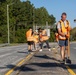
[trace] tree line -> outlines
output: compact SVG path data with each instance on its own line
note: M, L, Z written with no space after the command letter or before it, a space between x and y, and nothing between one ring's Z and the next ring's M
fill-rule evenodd
M35 24L40 25L44 25L46 24L46 20L47 21L49 25L53 25L56 21L55 17L54 16L54 15L48 13L47 9L44 7L37 8L33 5L35 4L33 4L28 0L27 0L23 2L22 2L19 0L0 0L0 43L7 43L7 3L9 6L9 18L10 32L10 42L13 43L25 43L26 41L25 37L25 33L31 25L32 28L34 24L37 25ZM52 30L51 32L52 33L51 35L52 39L51 37L51 41L55 40L54 39L54 34ZM14 3L11 5L9 4Z

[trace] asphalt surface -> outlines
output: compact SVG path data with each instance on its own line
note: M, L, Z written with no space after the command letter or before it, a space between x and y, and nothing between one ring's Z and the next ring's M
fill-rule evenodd
M18 62L24 58L25 58L28 53L27 49L27 45L21 45L17 46L13 46L5 47L0 47L0 75L4 75L4 73L8 70L9 70L15 66Z
M38 52L33 56L31 60L28 60L30 61L26 64L25 64L23 68L21 68L19 73L16 74L18 75L70 75L64 66L63 66L59 64L58 65L58 61L56 57L55 52L54 50L50 51L47 50L49 49L43 49L43 51L42 52ZM14 73L11 75L16 75Z
M70 47L71 51L71 58L70 58L72 61L72 65L70 65L70 68L73 69L73 70L76 74L76 43L71 43Z
M76 61L76 43L71 43L70 47L71 49L70 48L71 52L71 59Z
M0 75L4 75L9 70L12 69L15 66L16 66L16 64L21 60L26 57L26 55L28 55L27 46L26 44L23 44L23 45L18 45L18 46L8 46L8 47L0 47ZM76 43L71 43L70 47L71 46L71 58L70 59L72 60L72 64L71 65L69 65L71 69L76 73ZM30 63L33 63L32 60L29 61L26 67L27 67L27 74L29 72L28 69L33 70L29 68L29 66L28 66ZM42 65L43 68L45 66L45 63L47 63L47 62L45 62L45 60L42 63L45 62L44 65ZM50 45L52 45L52 47L55 47L54 43ZM45 51L44 54L43 53L39 53L39 54L42 54L45 55ZM41 66L41 65L38 64L35 64L35 65L38 65ZM49 59L47 59L46 61L49 61ZM50 75L50 74L46 74L46 75ZM37 74L39 71L36 72ZM34 57L34 58L37 58L37 57ZM40 59L43 60L43 59L39 58ZM52 65L55 66L55 64ZM40 69L40 67L37 68ZM52 62L54 62L53 60ZM53 67L51 67L52 69ZM48 53L47 54L49 55ZM37 62L34 62L37 63ZM34 65L34 64L31 64ZM49 66L48 69L49 69ZM64 75L64 74L61 74ZM55 68L53 70L54 70ZM66 70L68 70L66 69ZM26 73L24 72L24 73ZM42 75L44 75L42 74ZM35 60L36 61L36 60ZM51 62L51 61L50 61ZM40 62L39 63L40 63ZM47 65L48 66L48 65ZM35 66L36 67L36 66ZM46 69L45 70L46 70ZM21 74L20 74L21 75ZM52 75L53 75L53 74Z

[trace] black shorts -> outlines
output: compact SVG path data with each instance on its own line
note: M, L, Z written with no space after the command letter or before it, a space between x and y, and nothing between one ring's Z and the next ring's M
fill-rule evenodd
M26 42L29 44L27 45L33 45L33 43L35 42L31 41Z

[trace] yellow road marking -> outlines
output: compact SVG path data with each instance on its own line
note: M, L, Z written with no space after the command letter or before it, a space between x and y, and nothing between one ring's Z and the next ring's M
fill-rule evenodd
M66 67L68 71L71 75L76 75L74 71L68 66L66 66Z
M71 75L76 75L74 71L68 66L66 66L64 65L68 71ZM62 64L58 62L56 62L59 64Z
M18 63L15 67L8 71L5 75L9 75L19 66L25 61L26 61L31 58L32 55L34 55L34 53L32 54L30 54L25 57L27 58L25 58ZM72 75L76 75L74 71L68 66L65 66L70 74Z
M72 75L76 75L76 74L69 66L65 66L70 74ZM59 61L58 64L60 64Z
M27 54L26 58L25 58L18 63L15 67L8 71L5 75L9 75L19 66L25 61L28 61L26 60L30 59L31 56L35 54L33 53L28 55Z

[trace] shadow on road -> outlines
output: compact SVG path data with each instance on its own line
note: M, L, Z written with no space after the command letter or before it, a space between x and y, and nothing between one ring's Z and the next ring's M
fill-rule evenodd
M16 51L19 53L23 53L28 54L28 52Z
M42 62L38 62L38 60L33 63L31 63L25 64L19 67L11 64L10 65L6 65L6 67L0 67L0 69L8 68L11 69L15 67L17 67L13 70L16 71L18 70L23 71L36 71L37 70L36 67L41 68L46 68L44 69L49 68L51 69L52 67L56 67L54 68L59 67L60 67L64 69L66 69L65 65L59 64L55 62L47 62L47 61L43 63L44 62L40 63ZM47 59L54 60L58 62L60 61L52 57L49 57L46 55L41 56L43 55L40 56L36 55L33 56L37 59L38 58ZM76 64L72 64L68 66L72 68L70 69L76 69ZM22 53L22 52L21 51L21 53ZM25 51L25 53L26 53L26 52Z
M52 57L46 56L48 55L42 55L40 56L38 55L33 56L37 58L47 59L54 60L60 62L60 60L58 60Z

